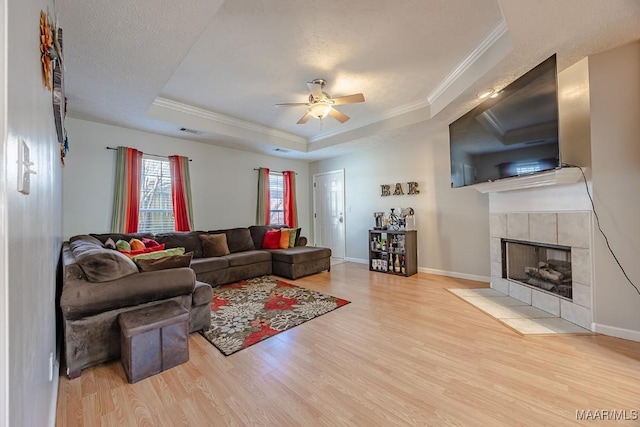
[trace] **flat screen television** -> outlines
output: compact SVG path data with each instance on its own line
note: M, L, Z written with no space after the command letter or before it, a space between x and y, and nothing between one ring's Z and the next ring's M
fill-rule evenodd
M494 98L488 98L476 107L449 125L451 172L451 186L455 188L512 177L537 173L561 167L558 133L558 100L556 55L553 55L530 71L507 86Z

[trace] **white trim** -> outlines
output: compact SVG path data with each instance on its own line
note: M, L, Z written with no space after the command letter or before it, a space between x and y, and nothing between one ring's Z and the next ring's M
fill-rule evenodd
M368 260L366 259L355 258L349 257L345 257L344 260L346 262L351 262L361 264L368 264Z
M429 268L419 267L418 272L443 276L462 279L478 281L483 282L490 283L490 277L454 272L447 271Z
M7 175L6 168L7 132L6 125L7 121L8 77L7 69L8 63L7 31L8 27L7 11L8 5L8 0L0 0L0 123L0 426L9 426L9 324L8 305L9 285L7 268L8 264L7 209Z
M316 178L320 176L338 173L341 174L343 197L343 213L342 242L342 252L346 258L346 221L347 217L346 212L346 194L345 173L345 169L339 169L337 170L329 171L313 174L312 185L312 192L313 202L312 206L313 236L314 246L317 246L317 220L316 216L317 208L316 203L317 199L316 184Z
M50 406L49 410L49 414L48 427L55 427L56 423L56 419L58 396L58 392L60 372L60 368L59 364L55 364L53 372L52 389L55 393L52 393ZM58 356L56 360L60 360L60 356L58 352Z
M483 41L461 62L441 81L427 97L427 101L430 105L435 103L439 97L443 95L451 85L469 70L475 62L485 54L502 36L508 32L508 28L503 16L501 21Z
M156 107L170 110L194 116L214 122L232 126L243 129L282 139L301 144L307 145L307 139L297 135L238 119L210 111L174 101L164 98L158 97L153 101L152 105Z
M591 330L598 333L624 339L640 342L640 330L634 330L605 325L600 324L596 323L592 323Z

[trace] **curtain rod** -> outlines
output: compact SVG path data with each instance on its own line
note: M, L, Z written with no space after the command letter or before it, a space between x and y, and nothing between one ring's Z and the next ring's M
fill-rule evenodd
M272 169L268 170L271 172L282 173L285 171L270 170ZM255 168L252 170L257 171L261 169L262 168ZM298 173L296 172L293 173L296 175L298 175Z
M143 152L144 155L163 158L168 158L168 156L153 154L149 153L145 153ZM107 146L106 149L110 150L114 150L117 151L117 147L111 147ZM192 159L188 159L188 161L192 162Z

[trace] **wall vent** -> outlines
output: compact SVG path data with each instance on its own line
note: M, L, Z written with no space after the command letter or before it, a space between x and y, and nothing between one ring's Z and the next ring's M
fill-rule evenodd
M289 152L290 150L285 149L281 148L275 148L273 151L285 153Z

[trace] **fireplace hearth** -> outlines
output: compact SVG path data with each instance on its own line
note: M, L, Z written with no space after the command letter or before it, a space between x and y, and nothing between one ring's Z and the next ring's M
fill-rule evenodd
M573 300L572 283L571 252L570 247L506 239L501 239L502 253L502 277L558 296L569 300Z

